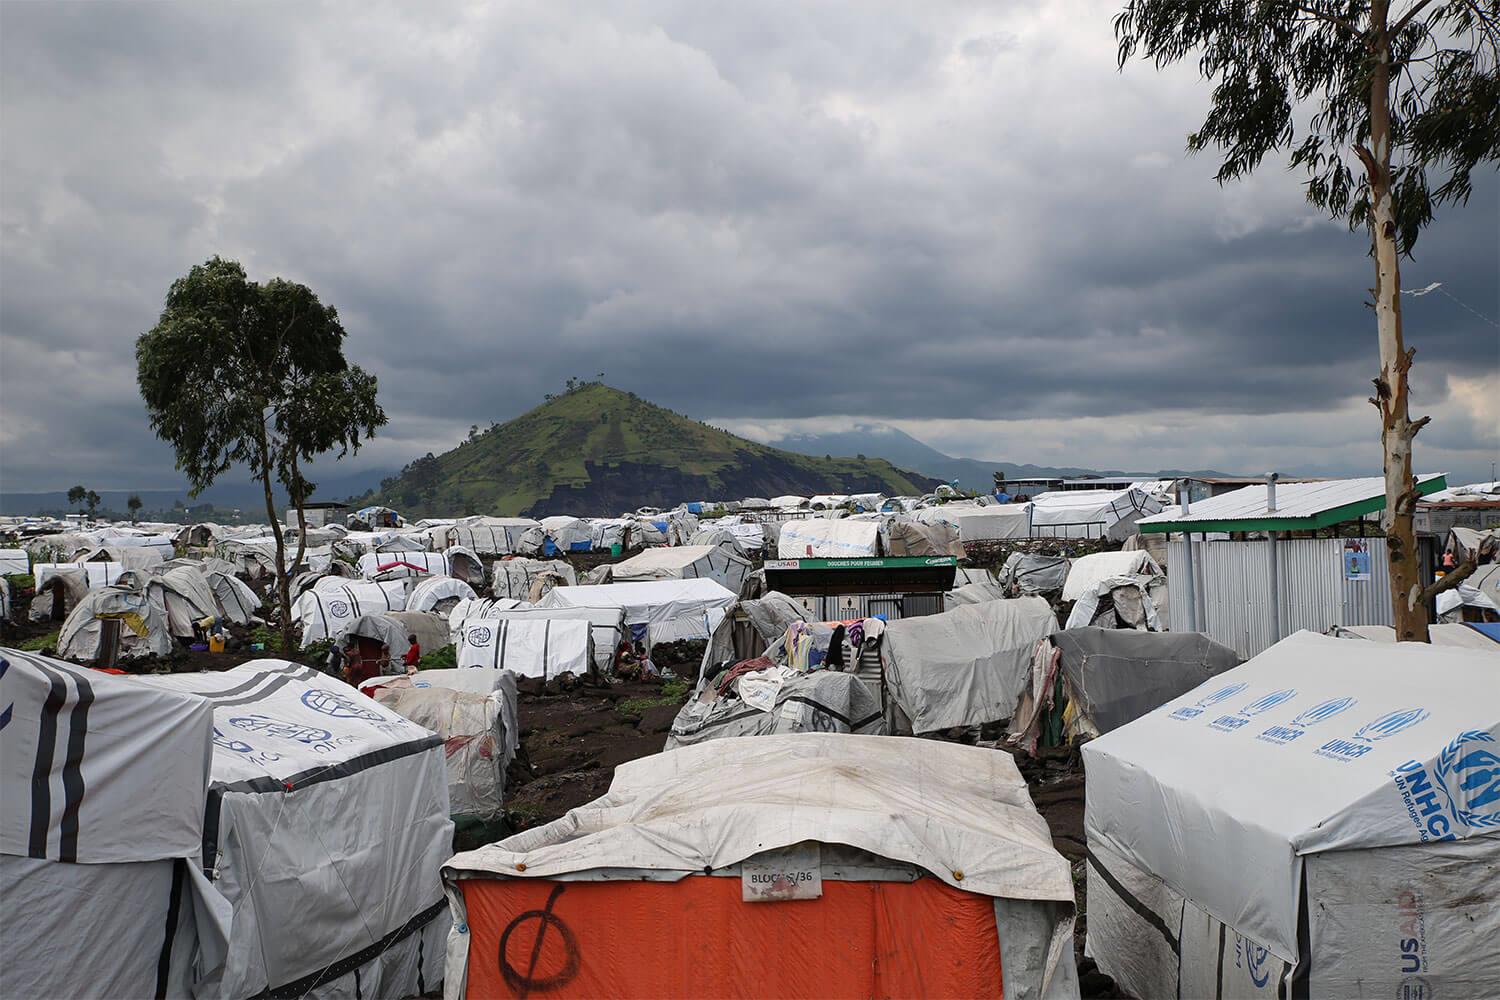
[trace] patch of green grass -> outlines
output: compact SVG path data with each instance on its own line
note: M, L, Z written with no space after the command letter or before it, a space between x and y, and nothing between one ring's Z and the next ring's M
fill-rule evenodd
M455 645L450 644L430 653L424 654L418 664L418 670L435 669L445 669L457 667L456 656L457 650Z
M59 640L60 628L50 633L23 641L16 648L24 652L39 652L45 648L56 648Z
M679 678L674 678L665 682L662 686L661 698L670 703L680 703L685 701L691 692L691 687L686 680Z
M33 574L12 574L5 577L13 594L19 591L35 590L35 580Z

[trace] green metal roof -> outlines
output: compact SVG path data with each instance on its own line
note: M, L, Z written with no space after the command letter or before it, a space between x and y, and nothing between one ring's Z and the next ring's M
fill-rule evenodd
M1279 512L1274 516L1257 515L1215 517L1212 508L1217 506L1216 501L1227 501L1246 490L1265 491L1263 486L1248 486L1239 491L1196 503L1188 515L1155 516L1136 522L1141 533L1191 532L1202 533L1218 532L1301 531L1322 529L1383 510L1385 506L1384 488L1381 482L1379 493L1311 510L1304 514L1290 514ZM1419 476L1415 488L1420 496L1447 489L1446 475ZM1323 484L1281 484L1280 490L1285 491L1294 486Z

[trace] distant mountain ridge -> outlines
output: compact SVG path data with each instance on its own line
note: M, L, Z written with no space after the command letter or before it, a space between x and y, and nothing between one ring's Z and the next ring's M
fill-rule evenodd
M1225 476L1230 474L1209 470L1180 470L1172 469L1135 473L1118 470L1096 470L1079 467L1056 467L952 457L930 446L899 429L885 424L870 423L856 425L849 430L817 434L795 434L770 442L774 447L810 455L861 455L878 456L896 465L948 482L957 481L961 488L985 493L993 488L993 472L1002 470L1008 478L1079 478L1089 476L1139 475L1143 478L1193 476Z
M600 383L584 383L442 455L418 458L365 499L386 504L414 517L471 514L608 516L646 506L669 507L686 500L839 492L926 493L939 481L903 470L880 458L835 458L795 453L750 441Z

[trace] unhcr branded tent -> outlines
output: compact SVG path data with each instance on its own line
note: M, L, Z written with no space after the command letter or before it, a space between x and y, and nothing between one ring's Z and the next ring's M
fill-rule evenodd
M1087 744L1088 950L1125 991L1140 997L1500 997L1500 913L1495 872L1500 871L1500 692L1495 655L1416 643L1356 642L1301 632L1128 725Z
M951 727L1010 719L1031 675L1030 662L1038 643L1057 629L1056 618L1047 602L1038 596L966 605L944 613L892 621L885 627L882 654L889 697L899 711L896 730L923 733Z
M621 764L606 796L549 824L451 859L443 874L454 916L445 986L447 999L505 997L544 989L548 997L773 996L939 996L1060 998L1079 995L1073 956L1073 892L1070 874L1009 755L936 742L826 733L715 741Z
M349 623L362 615L377 615L389 611L405 609L406 585L404 581L348 581L338 577L323 577L316 582L312 590L305 591L294 603L292 610L293 617L302 627L302 648L320 640L335 638Z
M511 670L519 676L551 679L566 673L581 675L591 670L594 654L589 620L523 620L467 618L462 628L456 661L459 668L478 667Z
M413 576L446 575L450 572L447 556L445 552L399 551L395 552L370 552L360 556L358 563L359 573L364 579L388 578L401 573Z
M446 575L429 577L418 582L413 588L406 602L406 610L432 612L448 615L460 600L473 600L476 596L475 591L467 582Z
M447 916L439 886L439 866L449 853L451 837L443 743L438 737L343 684L309 668L279 660L258 660L221 673L143 676L130 682L158 697L186 696L212 707L212 785L196 804L203 818L197 858L230 922L229 947L218 964L201 963L193 996L401 997L425 992L440 980ZM149 788L159 777L131 760L130 772L150 776ZM175 825L153 815L151 830ZM157 949L163 962L176 961L173 952Z
M702 545L689 545L650 549L612 566L612 580L619 583L653 580L674 580L700 578L713 580L737 595L751 570L750 563L728 546Z
M544 608L621 608L627 625L641 628L651 643L681 639L709 638L728 607L735 603L735 594L713 581L705 579L688 579L568 587L553 589L538 606Z
M581 607L540 608L522 607L509 609L494 606L476 617L496 621L516 621L575 620L589 623L594 662L600 670L608 671L612 667L614 653L621 639L630 634L624 623L624 611L618 607L593 608Z
M6 997L188 997L193 965L222 961L230 919L199 865L212 754L212 706L196 696L146 687L132 680L5 648L0 655L0 797L0 990Z

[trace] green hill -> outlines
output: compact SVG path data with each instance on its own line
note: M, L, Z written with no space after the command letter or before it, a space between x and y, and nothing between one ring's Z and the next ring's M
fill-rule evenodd
M896 468L882 459L809 457L762 445L688 418L601 383L585 383L441 455L422 457L385 482L367 501L389 505L413 517L473 514L542 516L561 513L604 517L646 506L668 507L690 500L843 492L875 492L909 495L930 491L937 481Z

